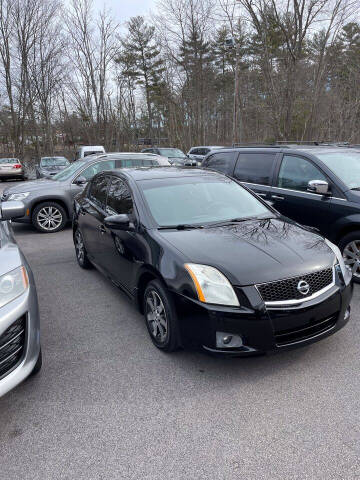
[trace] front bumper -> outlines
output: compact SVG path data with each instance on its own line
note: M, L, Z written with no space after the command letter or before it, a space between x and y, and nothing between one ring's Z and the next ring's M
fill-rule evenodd
M31 374L37 361L40 351L40 325L38 303L36 290L31 273L28 271L30 283L28 290L25 293L6 305L0 308L0 338L11 325L19 319L23 317L25 320L25 338L22 356L17 364L0 378L0 397L8 392L15 387Z
M254 355L293 349L316 342L333 334L345 326L350 317L350 302L352 297L353 285L344 286L338 282L325 293L310 301L305 301L300 305L278 309L267 309L262 299L254 287L245 287L241 289L243 297L241 302L242 308L208 305L179 295L175 296L176 306L178 314L183 345L188 348L201 348L212 353L234 356ZM241 337L243 345L236 348L218 348L216 342L216 332L223 332Z

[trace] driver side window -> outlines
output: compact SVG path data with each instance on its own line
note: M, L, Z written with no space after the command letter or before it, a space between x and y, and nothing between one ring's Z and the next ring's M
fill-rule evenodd
M280 188L285 188L303 191L307 191L309 181L314 180L321 180L328 181L324 174L314 165L310 161L305 158L287 155L284 155L279 172L277 186Z
M81 176L85 177L87 181L88 181L92 179L94 175L103 171L110 170L114 168L115 168L115 161L113 160L107 160L109 161L104 161L96 163L91 165L81 172L80 176Z

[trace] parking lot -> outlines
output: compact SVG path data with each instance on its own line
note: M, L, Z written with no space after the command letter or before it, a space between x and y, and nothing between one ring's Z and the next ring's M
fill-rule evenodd
M360 429L358 420L360 413L360 369L359 288L355 287L351 322L337 334L309 347L277 355L244 359L215 358L202 353L182 351L168 355L152 346L142 317L124 295L95 270L81 270L76 263L70 228L56 234L42 235L30 226L14 224L16 237L33 270L37 284L41 312L42 330L43 368L39 375L26 381L0 400L1 476L5 479L212 479L360 479ZM12 183L0 185L0 191Z

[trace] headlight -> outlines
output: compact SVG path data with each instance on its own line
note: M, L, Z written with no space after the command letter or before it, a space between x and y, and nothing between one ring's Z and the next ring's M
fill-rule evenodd
M198 299L202 302L216 304L234 306L240 306L238 299L231 285L225 276L215 268L210 266L189 263L184 265L191 277L193 281L198 295Z
M25 292L29 286L29 282L27 273L25 267L22 266L18 268L9 272L4 275L0 276L0 308L13 300Z
M10 194L7 200L11 200L20 201L26 198L30 195L30 192L25 192L23 193L16 193Z
M350 282L352 277L352 273L350 268L349 267L345 265L344 260L340 251L338 247L327 239L325 239L326 244L331 248L335 255L340 266L341 272L343 276L345 284L348 285Z

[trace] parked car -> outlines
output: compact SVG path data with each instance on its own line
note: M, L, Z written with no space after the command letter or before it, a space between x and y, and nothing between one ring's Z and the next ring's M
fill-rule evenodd
M197 169L183 169L181 176L176 168L152 168L105 172L96 176L75 200L73 234L77 260L82 269L94 265L135 300L143 314L152 341L158 348L170 352L181 346L199 347L211 352L245 355L290 349L320 340L342 328L349 319L352 292L351 273L344 263L338 248L320 236L286 219L238 182L218 173Z
M102 146L80 146L76 151L75 160L81 159L91 155L99 154L103 154L106 153L104 147Z
M201 146L199 147L192 147L187 154L188 157L193 160L197 160L196 161L199 166L207 155L215 150L222 149L225 147L217 146Z
M338 245L343 254L345 263L351 267L356 282L360 283L360 150L334 147L304 147L298 148L239 148L222 150L208 155L203 162L203 167L223 172L239 180L265 199L272 202L275 208L284 215L304 225L315 227L326 237Z
M0 158L0 181L11 179L19 179L24 180L25 176L24 169L19 159L15 158Z
M93 156L75 162L49 179L40 179L21 185L13 186L4 190L1 200L18 200L23 202L25 206L25 215L15 220L24 223L32 223L41 233L53 233L62 230L71 219L73 212L73 200L76 195L81 192L85 185L96 173L113 168L161 165L169 165L168 159L154 155L134 153L113 153Z
M39 164L36 168L36 178L49 178L65 168L71 164L65 157L57 156L59 157L41 157Z
M37 294L33 275L30 267L21 251L17 245L12 233L11 225L8 221L24 215L25 206L20 202L11 201L0 203L0 397L6 393L32 374L38 373L42 365L42 357L40 343L40 326Z
M197 166L197 162L191 159L189 159L187 155L179 149L175 148L166 147L166 148L160 147L162 148L147 148L142 150L143 153L152 153L166 157L172 165L177 166Z

